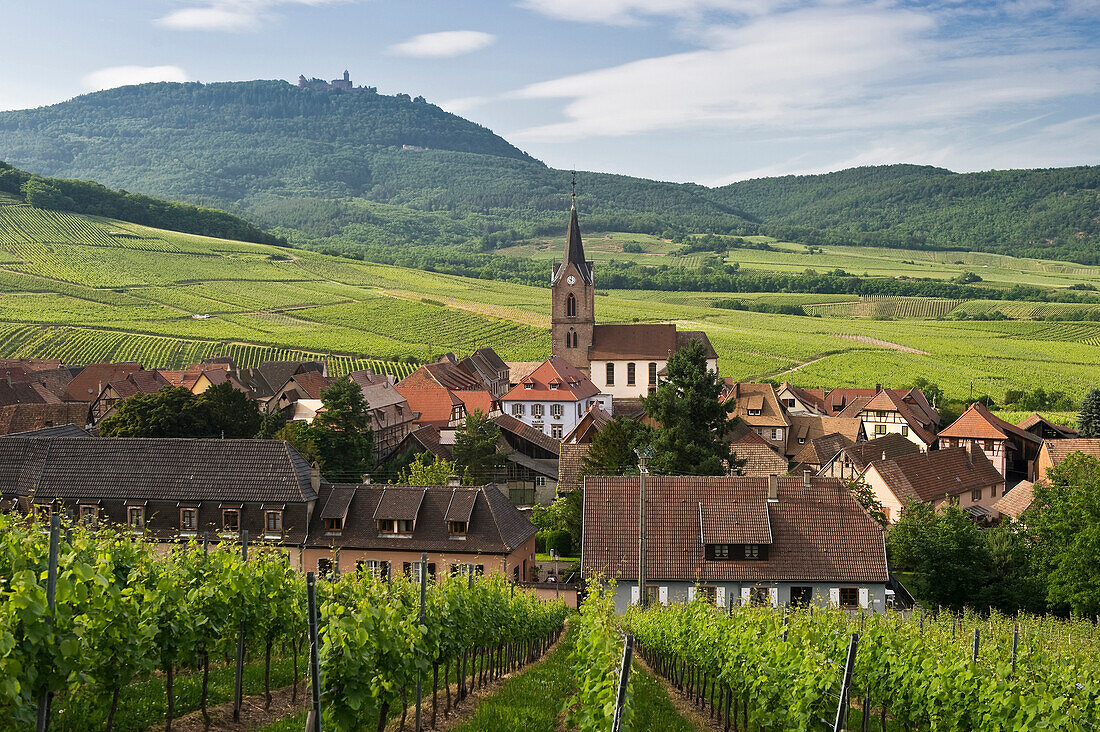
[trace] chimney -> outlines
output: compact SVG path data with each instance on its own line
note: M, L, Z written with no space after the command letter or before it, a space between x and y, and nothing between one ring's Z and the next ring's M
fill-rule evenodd
M461 481L458 475L450 475L447 479L447 487L456 488L461 486Z
M319 490L321 483L321 475L318 463L316 461L311 465L310 472L310 480L311 486L314 491L315 492Z
M371 485L371 477L369 473L364 473L362 477L362 485Z
M875 387L876 393L876 394L881 392L882 390L882 386L880 383L876 383Z
M812 471L807 468L804 472L803 486L807 488L811 486L812 478Z
M887 458L887 454L885 450L882 451L881 460L885 461Z
M973 455L974 445L973 440L967 440L965 447L968 457L968 464L972 466L974 461L974 453Z
M777 474L770 474L768 478L768 502L778 502L778 484L779 482Z

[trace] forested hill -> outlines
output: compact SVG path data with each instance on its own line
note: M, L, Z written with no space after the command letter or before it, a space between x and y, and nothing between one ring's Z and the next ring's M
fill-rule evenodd
M1100 263L1100 167L997 171L963 174L929 166L895 165L851 169L825 175L776 177L743 181L719 189L715 192L765 224L769 234L811 244L861 244L915 248L961 248L1027 257L1067 259L1090 264Z
M286 245L286 240L268 233L247 221L222 211L179 202L161 200L144 195L112 190L94 182L41 177L13 167L0 160L0 197L4 194L36 208L64 211L96 216L102 216L173 231L273 245Z

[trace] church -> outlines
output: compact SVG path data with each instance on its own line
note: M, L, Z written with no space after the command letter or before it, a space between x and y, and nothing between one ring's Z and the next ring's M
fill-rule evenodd
M659 378L663 376L669 355L693 341L700 341L706 354L708 368L717 373L717 355L706 334L700 331L678 331L676 324L633 323L629 324L595 324L595 279L593 262L585 259L575 202L571 209L565 251L562 261L554 263L551 280L551 344L553 356L562 358L586 375L600 389L601 395L618 400L636 400L656 390Z

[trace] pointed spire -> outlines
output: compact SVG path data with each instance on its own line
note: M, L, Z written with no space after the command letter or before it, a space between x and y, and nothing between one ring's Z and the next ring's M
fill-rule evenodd
M571 209L567 237L567 243L563 259L562 269L571 264L575 265L578 271L587 282L591 282L591 276L585 256L579 226L577 210L574 203Z

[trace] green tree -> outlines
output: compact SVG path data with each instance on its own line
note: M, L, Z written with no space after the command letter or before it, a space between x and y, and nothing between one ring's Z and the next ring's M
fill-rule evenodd
M227 382L209 388L198 397L197 407L205 411L209 430L216 436L223 436L227 438L253 438L261 428L262 419L258 404L244 393Z
M102 437L141 437L162 438L207 436L210 431L207 411L200 405L198 397L185 387L165 386L153 394L139 394L121 401L113 413L101 421L99 431Z
M318 414L311 426L319 457L320 468L325 476L334 481L359 481L370 469L372 462L373 436L368 405L359 386L345 375L321 392L324 410Z
M1032 507L1021 517L1034 539L1040 564L1046 579L1048 600L1052 605L1067 607L1077 613L1095 616L1100 612L1100 576L1096 570L1100 565L1100 462L1096 458L1075 452L1048 472L1048 480L1036 484Z
M477 408L468 413L462 426L456 430L453 454L455 465L464 471L464 480L469 484L478 484L490 481L498 470L504 465L505 457L497 448L501 438L499 427L485 413Z
M32 206L39 208L59 210L71 210L75 205L73 200L64 194L58 186L52 181L34 176L21 185L21 191L27 203Z
M459 475L458 469L454 462L433 456L431 453L425 451L414 456L413 460L400 471L395 482L400 485L428 486L437 485L446 485L451 476Z
M865 483L861 480L851 480L847 485L855 498L881 526L886 527L889 523L883 507L873 490Z
M677 351L668 359L665 380L656 391L643 399L647 414L658 423L653 436L652 446L654 453L650 466L655 473L693 475L723 475L736 463L728 436L734 422L729 418L726 405L719 400L724 387L718 374L707 369L706 355L700 342L694 340L690 345Z
M1089 390L1081 404L1078 420L1078 427L1081 437L1100 438L1100 388L1094 388Z
M582 467L582 475L622 475L638 473L636 449L650 443L653 438L652 430L643 422L619 416L610 421L596 434L584 459Z
M305 459L311 463L320 461L320 455L316 440L316 431L311 424L301 421L290 421L274 433L273 439L286 441Z
M260 425L255 436L258 439L275 439L275 435L286 425L286 419L282 412L278 410L268 412L266 411L261 414Z

